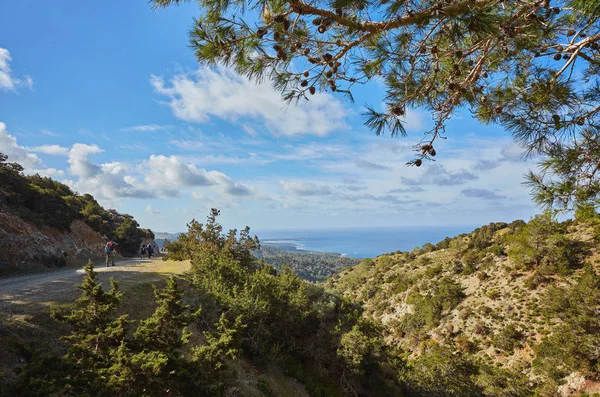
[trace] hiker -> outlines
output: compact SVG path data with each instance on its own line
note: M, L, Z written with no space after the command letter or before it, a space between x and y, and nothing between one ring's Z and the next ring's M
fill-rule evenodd
M141 259L145 259L144 258L146 252L146 248L144 244L141 244L140 249L140 253Z
M107 242L104 249L106 258L106 265L108 268L112 262L112 266L115 266L114 259L114 244L112 241L108 241L110 242Z
M153 244L148 244L147 248L148 252L148 257L149 259L153 256L154 248L152 245Z

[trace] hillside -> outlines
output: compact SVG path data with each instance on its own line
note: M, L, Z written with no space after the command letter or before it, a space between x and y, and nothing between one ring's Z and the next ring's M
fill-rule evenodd
M485 364L513 372L516 385L521 374L537 384L539 395L553 396L557 389L562 396L574 395L575 391L600 392L600 357L598 353L600 346L600 279L598 275L598 259L599 217L580 214L583 219L561 223L553 222L549 216L538 216L527 224L522 221L490 224L467 234L444 240L435 245L428 244L411 252L398 252L363 261L360 265L344 270L327 281L326 286L337 291L346 297L358 300L364 308L366 317L385 325L383 333L388 344L400 347L407 352L414 365L419 366L433 343L448 347L458 363L458 356L469 358L474 363ZM515 391L513 395L527 395Z
M124 256L134 255L142 242L150 242L155 239L152 231L141 228L132 216L120 213L113 209L106 210L89 194L79 195L67 185L39 175L25 175L21 166L16 163L9 163L6 155L0 154L0 275L5 275L85 263L90 259L100 259L103 255L103 246L108 239L117 243L117 253Z
M528 222L495 223L409 252L397 252L362 261L359 265L343 270L323 284L306 283L285 265L279 270L253 257L259 241L248 229L224 231L217 219L220 211L213 209L205 224L192 220L187 233L169 247L169 254L190 263L189 271L154 290L155 298L125 289L112 282L100 288L90 264L81 287L81 296L75 303L54 308L52 317L60 330L62 355L52 347L57 341L46 339L38 351L13 347L11 360L19 367L5 373L0 384L8 395L61 395L66 390L88 395L261 396L305 395L316 396L430 396L517 397L586 396L599 391L600 311L600 277L595 263L600 227L600 216L591 212L578 213L578 220L559 223L544 214Z
M294 251L284 250L261 244L261 248L255 252L255 257L274 267L280 272L285 265L291 268L300 277L306 280L316 282L324 281L329 277L347 267L358 264L360 260L353 258L342 256L337 253L325 253L310 251Z

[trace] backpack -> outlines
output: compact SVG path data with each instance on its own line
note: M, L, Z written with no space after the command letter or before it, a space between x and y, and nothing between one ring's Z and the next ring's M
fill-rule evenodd
M105 253L109 254L113 252L113 249L112 245L111 245L107 243L105 247Z

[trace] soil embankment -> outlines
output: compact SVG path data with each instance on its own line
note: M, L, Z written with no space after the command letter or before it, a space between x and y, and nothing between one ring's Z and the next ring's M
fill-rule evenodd
M39 226L26 222L16 215L5 211L0 211L0 276L31 273L73 265L82 265L90 259L96 261L100 260L103 254L104 239L81 220L76 220L72 222L69 232L63 232L49 227Z

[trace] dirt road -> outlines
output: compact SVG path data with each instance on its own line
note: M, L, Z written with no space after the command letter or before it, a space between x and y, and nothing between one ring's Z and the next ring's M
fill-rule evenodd
M83 268L68 269L30 275L4 278L0 278L0 302L9 300L12 296L34 290L40 293L37 298L41 301L53 299L44 292L51 294L57 286L72 285L80 282L84 273ZM99 281L107 280L109 276L114 278L118 281L135 281L138 277L142 282L152 281L152 276L162 275L170 273L183 273L190 265L185 262L165 262L157 258L153 259L135 259L118 262L114 267L107 267L102 264L95 264L95 271L99 273Z
M71 278L79 274L83 274L83 268L72 268L28 275L0 278L0 296L7 293L29 288L57 280L62 280ZM131 260L121 261L116 267L107 268L100 264L95 264L95 270L99 272L110 271L122 266L130 266L138 264L142 261L138 259L139 260Z
M50 315L50 306L70 304L81 296L81 291L74 286L82 282L84 273L83 268L75 268L18 277L0 278L0 372L10 370L21 363L21 346L30 346L46 349L55 349L60 343L58 338L68 332L68 327L52 319ZM98 273L97 281L102 284L104 288L109 289L109 279L113 278L119 282L120 289L125 293L120 306L123 312L131 314L131 318L145 318L151 314L154 309L151 303L154 299L152 284L161 285L167 275L182 273L190 267L189 262L162 261L161 259L133 259L119 262L114 268L99 264L94 268Z

